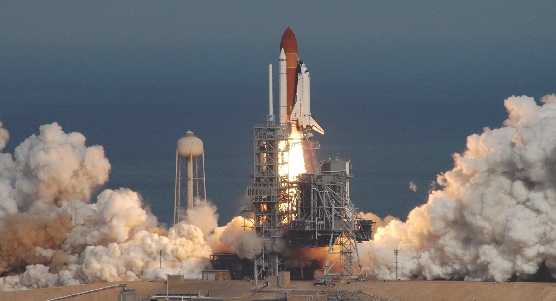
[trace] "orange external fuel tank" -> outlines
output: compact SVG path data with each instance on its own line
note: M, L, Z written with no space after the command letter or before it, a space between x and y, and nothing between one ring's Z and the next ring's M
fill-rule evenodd
M286 57L286 62L287 104L287 121L289 122L291 112L294 104L296 91L297 79L298 53L298 48L296 39L294 34L292 30L288 27L285 31L282 37L280 44L280 49L284 49Z

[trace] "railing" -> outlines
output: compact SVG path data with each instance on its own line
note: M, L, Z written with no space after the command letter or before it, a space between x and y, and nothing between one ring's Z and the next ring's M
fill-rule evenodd
M124 283L120 284L117 284L104 287L96 289L86 291L69 295L64 296L51 299L50 299L46 301L53 301L66 299L76 297L82 295L88 294L100 291L111 289L119 287L123 287L125 290L126 284Z
M250 290L254 291L258 291L265 287L266 285L267 287L267 283L262 283L258 285L257 285Z

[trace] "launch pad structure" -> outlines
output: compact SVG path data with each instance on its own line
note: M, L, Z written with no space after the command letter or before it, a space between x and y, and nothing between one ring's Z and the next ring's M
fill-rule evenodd
M284 263L284 256L277 250L277 246L284 246L292 249L322 247L327 247L328 251L324 268L324 281L329 281L334 278L348 278L359 279L363 277L356 243L371 240L373 221L360 218L349 196L349 179L353 176L350 172L350 160L338 157L323 161L315 172L303 174L293 181L286 176L281 176L279 171L288 166L287 153L291 143L302 143L305 148L319 147L315 142L302 140L294 141L288 138L287 128L269 124L255 126L254 135L254 167L251 185L246 189L250 205L243 211L252 215L252 224L245 227L252 228L263 241L263 250L256 250L259 255L254 258L256 277L260 279L269 276L277 276L279 272L289 268Z
M272 65L269 65L269 112L266 124L254 126L253 146L254 164L251 176L253 182L247 189L248 205L243 210L246 231L254 231L257 237L262 240L262 249L253 251L256 255L252 258L253 276L255 280L278 275L282 271L299 269L303 276L303 268L288 266L285 254L293 254L298 249L324 247L328 249L323 269L323 278L316 281L326 283L333 279L364 279L356 243L371 240L373 221L361 218L351 201L349 180L353 177L349 158L341 158L337 155L332 159L324 160L307 172L295 172L299 164L310 161L306 157L299 163L293 160L292 150L300 151L302 157L310 154L321 145L313 140L312 130L324 135L324 129L312 118L310 110L310 76L305 64L298 59L296 38L289 27L284 33L280 45L279 68L279 121L277 125L273 113ZM230 259L228 255L214 253L210 260L216 270L230 265Z

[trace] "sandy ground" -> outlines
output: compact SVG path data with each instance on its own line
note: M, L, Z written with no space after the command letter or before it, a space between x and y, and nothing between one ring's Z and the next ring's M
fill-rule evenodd
M334 282L327 286L315 286L311 281L293 281L288 287L265 287L261 292L251 292L252 284L244 281L186 281L185 283L169 288L169 292L201 292L201 295L237 300L270 299L286 295L291 301L306 300L312 296L312 300L324 300L328 297L343 299L419 301L430 301L437 300L441 301L528 300L556 300L556 284L550 283L513 283L437 281L376 281L344 283ZM0 301L41 301L107 286L114 283L99 283L93 284L10 292L0 292ZM164 294L166 290L166 285L164 281L146 282L127 282L127 289L135 289L140 301L157 292ZM64 300L78 301L117 300L121 289L117 288L80 296Z

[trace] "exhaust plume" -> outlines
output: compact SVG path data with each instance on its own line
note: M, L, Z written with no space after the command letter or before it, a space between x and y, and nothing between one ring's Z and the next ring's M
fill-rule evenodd
M219 215L216 213L217 209L213 204L208 201L204 200L196 200L194 207L187 208L184 220L186 224L190 224L196 226L201 229L204 236L205 237L209 236L218 226L218 219Z
M207 202L201 202L186 211L184 220L168 230L162 228L155 217L143 204L139 194L125 188L101 191L95 202L89 203L93 192L108 180L110 165L101 146L86 146L84 135L77 133L64 133L57 123L41 126L39 135L32 135L16 148L13 155L0 152L0 290L7 290L110 281L161 279L170 273L181 273L187 278L199 278L202 270L210 267L208 258L212 252L232 252L250 260L264 248L284 253L292 266L322 266L327 249L290 250L283 238L265 242L252 231L252 220L237 216L224 227L218 227L216 207ZM454 154L454 168L438 176L437 183L443 189L431 191L427 203L411 210L405 223L388 215L383 221L371 213L363 214L364 218L378 221L373 241L358 245L364 272L374 279L394 279L395 272L393 250L399 250L399 279L526 280L536 276L541 266L556 276L556 213L556 137L556 95L547 95L540 100L545 104L539 105L530 96L510 97L504 101L509 115L502 127L469 136L466 150L461 154ZM5 147L10 134L0 125L0 151Z
M218 227L214 229L214 233L207 238L207 242L215 253L232 253L236 254L241 258L253 259L256 255L261 253L263 249L263 240L261 237L257 237L256 234L250 226L252 225L252 221L246 219L240 216L237 216L224 227Z
M9 133L3 126L3 124L0 120L0 152L3 151L3 150L7 144L9 139Z
M61 245L64 241L69 228L71 217L67 214L61 214L51 219L43 217L34 217L24 213L18 213L2 219L2 229L0 233L0 274L11 271L12 269L25 266L31 264L45 263L49 261L50 254L46 250L58 250Z
M467 149L461 154L454 154L454 169L438 176L437 182L443 189L430 192L427 203L412 210L404 223L396 219L377 229L373 240L360 246L360 252L365 270L373 277L379 279L393 279L395 274L393 250L399 250L399 278L487 280L504 281L511 279L526 280L534 276L544 264L552 276L556 276L556 216L556 151L556 95L548 95L541 99L542 105L538 105L533 98L525 96L512 96L504 101L509 116L500 129L485 128L482 134L475 134L467 137Z
M169 273L181 273L187 278L199 278L202 270L210 266L208 260L211 250L206 243L201 228L185 223L177 224L168 231L160 228L157 219L143 204L139 194L128 189L105 190L98 194L96 202L89 204L93 192L108 180L110 165L101 146L85 146L85 136L79 133L64 133L57 123L41 126L39 135L33 135L15 148L14 155L0 152L0 290L26 289L94 282L133 280L151 280L163 278ZM6 144L10 133L0 124L0 151Z
M40 126L40 134L29 137L15 149L14 158L9 154L2 153L0 161L0 190L0 196L6 197L0 216L13 214L16 207L18 212L26 212L30 214L47 216L58 208L66 205L75 198L88 203L93 191L108 180L110 164L104 155L104 149L100 146L85 147L85 137L79 133L65 134L57 123Z

